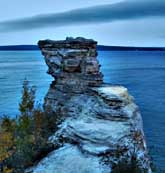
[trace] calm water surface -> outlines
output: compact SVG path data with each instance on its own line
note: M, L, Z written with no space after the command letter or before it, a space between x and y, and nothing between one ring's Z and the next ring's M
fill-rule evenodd
M110 51L103 52L99 52L99 60L102 66L102 71L104 75L104 81L110 83L117 84L121 84L127 87L132 95L136 98L136 102L140 107L144 123L144 128L147 140L148 145L156 166L162 170L156 172L158 173L165 173L165 52L146 52L140 51L128 52ZM39 51L1 51L0 54L0 115L7 114L11 116L15 116L18 112L18 104L20 100L23 80L26 78L30 81L30 84L37 86L37 100L42 102L52 80L53 80L50 76L46 74L47 68L45 64L42 56Z

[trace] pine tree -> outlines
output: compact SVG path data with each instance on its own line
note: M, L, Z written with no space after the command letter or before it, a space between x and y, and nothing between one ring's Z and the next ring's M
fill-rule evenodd
M29 86L29 82L25 79L23 83L23 87L22 96L21 103L19 105L19 109L22 115L27 115L31 114L34 108L35 98L36 88L34 86L30 87Z

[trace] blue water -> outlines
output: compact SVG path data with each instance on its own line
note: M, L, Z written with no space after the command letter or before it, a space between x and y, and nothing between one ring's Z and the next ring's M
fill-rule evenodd
M165 173L165 52L148 52L139 51L130 52L110 51L103 52L99 52L99 60L102 66L101 68L104 75L104 81L110 83L117 84L121 84L127 87L129 91L135 98L137 103L140 107L144 123L144 129L149 149L154 161L155 166L161 170L156 173ZM4 52L0 52L0 115L7 114L11 116L15 116L18 112L18 104L20 100L21 95L22 83L25 78L29 80L31 84L37 86L37 100L42 102L52 80L53 80L50 76L46 74L47 68L45 64L42 56L39 51L11 51L7 52L3 51Z
M29 81L31 85L33 85L37 86L37 100L41 101L42 103L43 99L44 95L45 95L52 80L50 76L46 74L47 68L41 55L39 51L11 51L7 52L3 51L0 51L0 115L4 114L8 114L11 116L15 116L18 112L18 105L20 101L22 88L22 84L25 78Z

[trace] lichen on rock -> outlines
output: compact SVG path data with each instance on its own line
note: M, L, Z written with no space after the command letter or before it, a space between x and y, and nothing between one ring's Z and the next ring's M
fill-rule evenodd
M91 39L77 38L68 38L63 41L53 41L49 40L39 41L39 46L45 58L45 60L49 68L48 72L53 76L55 80L51 85L49 90L45 98L44 106L45 110L51 110L53 113L58 114L63 118L63 122L59 126L59 130L49 138L49 142L56 144L59 143L61 147L53 152L31 169L31 172L36 173L104 173L109 173L114 172L116 166L120 164L124 159L130 166L133 157L136 161L136 165L138 169L139 173L151 173L150 163L143 131L142 120L138 107L134 102L133 97L128 94L128 90L123 86L103 84L103 76L99 69L100 67L98 60L96 58L97 54L96 47L97 42Z

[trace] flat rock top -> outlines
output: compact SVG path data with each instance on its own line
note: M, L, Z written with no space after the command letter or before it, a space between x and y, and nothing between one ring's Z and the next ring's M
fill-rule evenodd
M126 90L128 89L122 86L104 86L102 87L98 87L94 90L98 91L98 93L102 94L106 94L108 96L109 95L113 95L121 97L125 95L128 91Z
M112 100L131 101L133 98L129 96L127 88L126 88L122 86L115 86L107 85L109 86L104 86L98 87L91 89L98 93L98 95L108 100Z
M52 47L50 46L54 47L52 46L56 47L58 45L63 45L65 47L67 45L71 45L75 44L74 45L76 44L85 46L85 44L87 48L89 45L95 45L98 43L92 39L88 39L81 37L74 38L70 37L67 37L66 40L48 40L50 39L44 40L40 40L38 43L38 44L40 48L45 47Z

